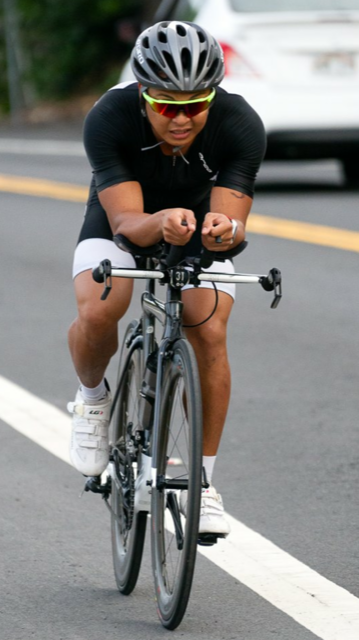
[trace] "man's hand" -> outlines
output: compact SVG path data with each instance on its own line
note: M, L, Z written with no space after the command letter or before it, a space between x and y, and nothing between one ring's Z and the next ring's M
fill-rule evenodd
M210 212L206 214L202 228L202 243L205 248L212 251L227 251L232 247L233 243L236 245L244 239L244 225L239 220L235 239L233 239L233 226L229 217L223 214Z
M180 208L163 210L162 227L163 237L165 241L173 245L182 246L188 243L192 236L196 228L196 219L193 211Z

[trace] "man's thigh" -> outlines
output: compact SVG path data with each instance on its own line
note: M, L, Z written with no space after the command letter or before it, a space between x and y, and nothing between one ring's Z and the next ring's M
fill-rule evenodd
M201 284L195 289L198 290L208 289L214 291L216 287L218 291L222 291L226 293L231 296L233 300L235 300L236 286L235 284L230 282L228 283L215 283L207 282L201 282ZM235 272L233 263L229 260L225 260L224 262L213 262L210 268L204 269L203 270L204 273L221 273L232 274ZM193 285L187 285L181 290L184 291L194 289Z
M96 268L102 260L109 259L113 267L134 268L135 264L133 257L129 254L118 249L112 241L94 238L82 241L77 247L75 253L73 267L74 284L77 303L80 315L86 314L95 317L102 317L108 320L117 321L125 314L130 303L133 289L133 279L113 278L111 291L106 300L100 300L105 285L94 282L92 275L92 269Z
M105 285L96 283L93 279L91 270L87 270L82 272L76 276L74 283L76 299L78 308L79 316L100 320L118 322L126 312L131 301L133 287L133 283L132 279L113 278L111 291L106 300L102 300L101 297Z
M222 291L214 292L216 291L206 288L201 289L189 289L183 293L184 312L183 315L184 324L188 335L193 331L203 331L217 329L218 331L225 330L234 302L232 296ZM197 325L203 322L200 326L191 328L191 325Z
M208 318L216 307L215 314L202 326L209 328L208 323L217 323L225 326L229 317L235 298L235 284L231 283L217 283L215 287L211 282L202 282L199 287L187 286L183 288L182 298L184 303L184 324L196 324ZM224 263L215 261L209 269L203 270L206 272L234 273L234 267L232 261L226 260Z

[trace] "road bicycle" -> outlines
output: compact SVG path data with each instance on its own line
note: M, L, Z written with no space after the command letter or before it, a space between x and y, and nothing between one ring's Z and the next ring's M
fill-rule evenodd
M240 253L246 246L246 241L227 252L210 252L204 249L199 257L182 259L182 247L171 247L168 253L161 244L146 248L137 247L120 234L113 239L121 249L131 252L136 262L136 269L113 268L109 260L103 260L93 273L94 281L104 283L103 300L110 294L113 277L145 279L145 288L141 299L142 313L140 319L131 321L126 330L121 350L117 384L113 398L110 427L110 458L107 481L101 483L101 477L87 478L85 490L101 493L111 513L112 548L115 577L119 591L127 596L133 591L139 575L148 518L151 513L151 554L158 614L163 627L174 629L179 625L186 611L194 572L197 544L210 545L217 543L217 536L210 534L198 535L201 495L202 489L208 487L205 470L202 466L202 416L200 383L195 355L183 331L181 290L187 282L196 286L205 281L214 283L215 299L213 314L218 300L215 282L259 283L265 290L275 292L271 307L275 309L281 298L281 272L272 268L267 275L215 273L202 271L216 261L223 261ZM167 288L164 302L155 293L156 280ZM156 329L159 324L163 326L161 339L156 340ZM182 496L186 496L186 518L183 514Z

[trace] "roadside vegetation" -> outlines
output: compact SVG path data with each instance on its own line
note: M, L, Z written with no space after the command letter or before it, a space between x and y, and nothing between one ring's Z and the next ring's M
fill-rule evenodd
M79 0L0 0L0 116L7 115L11 109L30 109L44 101L64 101L71 99L82 98L88 94L99 94L117 81L121 67L133 45L134 39L139 31L150 9L155 10L159 2L154 0Z

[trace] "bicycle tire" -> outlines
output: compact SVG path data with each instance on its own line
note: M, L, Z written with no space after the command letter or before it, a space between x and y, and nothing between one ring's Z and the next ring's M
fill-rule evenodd
M132 352L125 371L122 377L122 368L128 355L127 339L137 324L134 320L128 327L126 331L121 352L118 380L120 384L114 398L115 405L113 409L111 423L111 440L123 454L123 458L119 465L120 475L118 479L114 468L112 474L111 499L112 514L111 519L111 533L113 564L117 587L122 594L128 595L132 592L136 585L140 569L146 530L147 512L134 512L135 489L134 485L136 477L140 470L141 459L140 454L135 461L128 456L129 444L129 431L131 431L131 423L138 414L138 401L143 369L142 343L138 342Z
M165 365L158 435L156 442L157 486L152 488L151 511L152 515L151 534L152 564L156 591L158 615L164 627L174 629L179 625L186 611L194 573L197 547L202 477L202 414L200 384L196 360L192 348L186 340L180 339L173 345L171 358ZM173 529L177 519L176 508L179 504L180 490L158 489L160 477L175 480L181 479L188 481L187 517L179 516L183 534L183 544L182 549Z

